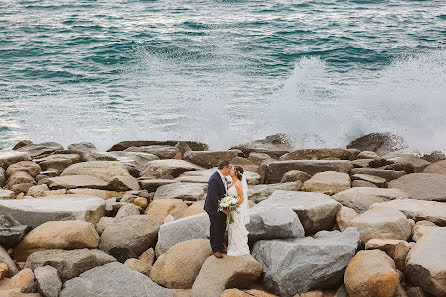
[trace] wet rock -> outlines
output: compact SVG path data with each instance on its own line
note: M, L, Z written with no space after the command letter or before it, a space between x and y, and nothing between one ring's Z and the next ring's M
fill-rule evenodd
M409 194L410 198L415 199L421 200L436 201L441 201L446 202L446 175L442 174L418 173L413 173L401 177L396 180L390 182L388 186L390 188L395 188L400 189L404 191Z
M205 168L210 168L217 167L220 161L225 160L232 161L238 155L236 151L211 151L213 152L207 151L190 151L185 154L184 157L185 160L198 165Z
M181 154L180 150L174 146L164 145L152 145L150 146L130 147L124 150L126 152L140 152L154 155L161 159L173 159L178 158Z
M187 144L192 150L197 151L203 151L208 149L207 145L203 143L192 141L122 141L112 146L108 151L122 151L130 147L139 147L144 146L159 145L163 145L176 146L179 142L183 142Z
M375 152L379 155L383 155L387 153L399 150L407 147L405 140L401 137L397 135L389 133L371 133L356 139L351 142L347 146L347 148L355 148L361 151L370 151Z
M348 174L339 172L331 171L321 172L317 173L304 183L304 187L306 191L311 192L317 192L326 194L331 195L338 193L351 188L351 182L350 178Z
M356 160L360 152L358 150L354 149L329 148L322 148L320 149L300 149L286 154L281 157L281 160L318 160L329 159L350 160Z
M259 241L254 245L252 255L262 264L264 271L264 277L262 281L266 289L280 296L293 296L297 293L303 293L312 289L316 289L322 286L326 287L335 285L341 282L346 267L355 254L359 241L359 234L357 230L352 227L343 232L331 232L317 239L309 238L304 238L284 240L263 240Z

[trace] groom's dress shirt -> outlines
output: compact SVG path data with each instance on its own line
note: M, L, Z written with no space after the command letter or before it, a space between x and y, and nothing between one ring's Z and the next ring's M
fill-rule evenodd
M226 191L227 191L228 187L226 179L223 175L218 169L217 171L219 174L222 180Z

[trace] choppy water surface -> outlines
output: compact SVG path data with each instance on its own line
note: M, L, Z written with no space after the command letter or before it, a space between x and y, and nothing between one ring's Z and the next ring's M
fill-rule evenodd
M446 2L442 0L412 1L408 0L242 1L76 1L61 0L27 1L0 1L0 146L6 147L23 138L30 138L37 142L53 140L65 145L78 141L90 141L104 148L117 141L128 139L193 139L207 142L214 148L224 148L236 143L279 132L289 133L300 147L342 146L355 137L369 132L392 131L405 137L413 147L421 151L446 150Z

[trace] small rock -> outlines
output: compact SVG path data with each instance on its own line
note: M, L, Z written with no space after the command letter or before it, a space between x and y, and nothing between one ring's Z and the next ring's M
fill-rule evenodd
M39 267L34 270L38 291L45 297L58 297L62 287L62 283L58 276L56 269L50 266L42 266L44 267Z
M351 221L359 215L356 211L350 208L342 206L342 207L338 212L336 216L336 220L339 227L340 231L343 231L348 228L352 226L352 225Z
M138 206L142 208L142 209L146 209L148 205L148 202L146 198L140 197L138 197L134 199L133 203Z
M8 176L11 176L18 172L25 172L32 176L33 178L37 176L42 170L40 166L36 163L32 161L22 161L17 163L13 164L7 168L6 172Z
M168 215L172 215L174 219L181 218L183 214L186 210L188 208L187 204L183 201L179 199L158 199L160 200L155 200L150 203L145 212L147 215L151 215L159 218L163 221Z
M150 274L152 267L151 265L145 262L134 258L129 258L131 259L127 259L124 263L124 265L131 269L143 274L147 276Z
M141 261L145 262L151 265L153 265L155 257L155 252L153 248L149 248L149 249L145 251L140 255L138 259Z
M0 263L0 280L2 280L7 274L9 269L7 264L3 263Z
M14 219L10 216L4 215L0 215L0 245L9 248L16 246L32 228L28 226L20 224L17 220Z
M129 203L127 204L122 206L118 211L115 217L115 219L118 219L123 217L136 215L140 215L142 211L142 209L134 204Z
M395 262L396 268L402 271L404 270L406 257L411 248L408 242L403 240L381 239L372 239L367 242L365 246L366 250L378 249L383 251L392 258Z
M10 279L9 286L12 288L20 288L25 287L29 285L33 282L35 277L33 272L32 270L28 268L24 268L13 277Z

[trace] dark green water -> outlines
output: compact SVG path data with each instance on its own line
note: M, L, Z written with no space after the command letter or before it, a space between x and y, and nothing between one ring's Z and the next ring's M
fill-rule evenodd
M215 148L225 148L235 143L279 132L286 132L294 138L298 146L339 146L364 133L379 131L392 131L405 137L414 148L424 151L446 148L446 50L446 2L442 0L422 1L399 0L251 1L48 1L8 1L0 1L0 146L9 147L19 139L29 138L35 141L56 141L65 145L79 141L90 141L104 148L117 141L128 139L156 139L179 138L205 141Z

